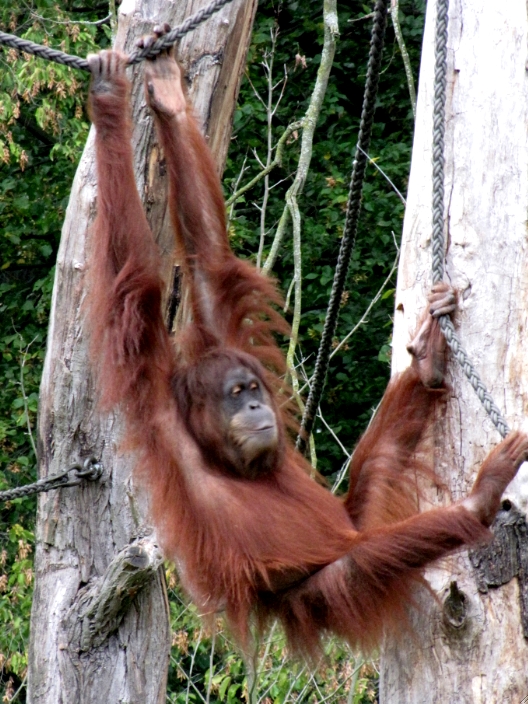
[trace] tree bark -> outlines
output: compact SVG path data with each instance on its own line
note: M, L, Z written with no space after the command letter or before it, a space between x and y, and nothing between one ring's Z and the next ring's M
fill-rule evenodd
M83 328L84 275L90 259L90 228L95 215L96 191L93 130L91 131L74 181L59 249L39 413L39 440L40 478L59 472L92 455L103 463L103 479L39 495L35 579L29 656L28 701L34 704L118 704L160 704L165 701L170 635L167 598L161 555L145 518L147 497L137 492L130 472L135 460L120 448L121 419L117 413L101 417L94 405L94 391L87 358L87 340ZM182 40L178 51L190 79L189 95L207 134L221 172L225 160L239 84L244 67L257 0L235 0ZM164 259L166 279L171 279L173 240L166 201L167 183L157 141L143 96L143 65L133 66L132 112L135 126L133 143L137 184ZM164 21L175 27L210 1L123 0L115 47L131 53L135 39Z
M528 401L528 359L526 355L528 273L526 225L528 202L528 91L526 74L527 12L526 0L508 0L483 4L474 0L451 0L449 22L445 157L445 186L446 278L458 289L461 302L456 324L462 343L511 427L528 430L525 411ZM438 602L422 593L419 598L421 608L413 614L417 637L404 643L386 643L382 660L381 701L393 704L522 702L528 695L528 559L526 513L528 506L528 474L525 464L505 495L512 501L499 514L496 543L488 552L458 553L427 573ZM405 350L431 284L431 252L433 57L436 2L428 0L415 135L396 301L394 340L394 372L410 363ZM455 360L448 371L451 390L446 407L438 411L430 452L440 479L451 489L430 496L432 503L447 503L466 495L481 463L500 438Z

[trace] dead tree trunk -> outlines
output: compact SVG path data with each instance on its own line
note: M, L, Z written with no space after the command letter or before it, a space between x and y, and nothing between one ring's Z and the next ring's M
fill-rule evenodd
M446 118L445 225L447 248L446 275L460 292L460 309L456 322L462 343L511 427L527 430L528 366L526 351L528 304L528 252L526 230L528 199L528 87L526 75L528 21L525 0L483 3L472 0L450 0ZM495 541L489 552L461 552L427 573L438 602L423 596L421 611L415 614L417 639L386 646L382 665L381 701L393 704L522 702L528 695L528 529L526 522L528 476L525 464L518 478L508 487L506 508L499 513ZM436 2L428 1L420 80L417 120L397 293L394 344L394 368L400 371L408 362L405 346L431 283L431 249L433 57ZM446 408L438 413L434 436L434 460L438 475L450 489L454 500L466 494L485 455L501 439L455 360L450 366L451 393ZM446 492L436 492L430 499L435 503L450 501Z
M161 555L145 521L145 497L137 495L131 476L133 458L119 450L121 420L117 414L103 417L94 409L94 395L87 357L87 340L82 327L85 271L90 254L90 229L97 201L93 141L91 131L73 186L59 250L45 366L41 387L39 422L40 478L57 473L92 455L102 462L104 469L102 480L40 494L37 525L36 576L30 639L28 701L34 704L93 704L106 703L151 704L164 702L170 642L168 610ZM190 93L221 170L225 160L238 88L246 56L257 0L235 0L181 41L179 52L191 82ZM172 238L166 205L167 185L158 147L143 96L142 81L143 66L133 67L134 148L137 184L164 257L168 281L172 267ZM134 40L162 21L177 26L209 1L165 2L161 0L123 0L116 46L129 54L134 48Z

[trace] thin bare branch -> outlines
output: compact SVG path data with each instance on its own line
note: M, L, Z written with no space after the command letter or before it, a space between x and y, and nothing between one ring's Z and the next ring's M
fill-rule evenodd
M381 297L385 288L391 279L398 265L399 257L399 249L390 271L386 278L360 319L356 324L339 343L332 352L329 359L332 359L358 329L362 325L365 323L371 310Z
M233 188L233 192L236 192L238 188L244 174L247 168L247 153L246 155L238 175L234 183ZM229 208L227 219L227 228L229 228L234 216L235 204L236 200L232 200L228 206L227 202L225 206Z
M399 190L385 172L379 166L374 159L369 156L359 145L357 145L359 149L368 159L370 164L374 166L384 177L391 186L396 194L397 194L401 201L404 206L406 205L406 201L404 197Z
M286 205L280 220L270 252L263 267L264 271L268 273L272 270L291 214L291 209L295 207L297 196L302 192L310 164L312 153L314 133L326 90L335 52L336 42L339 32L335 0L324 0L323 15L325 31L323 48L316 81L308 109L303 120L303 131L299 161L296 177L288 192ZM292 338L292 342L295 348L296 340ZM296 275L300 275L300 269Z
M408 54L399 22L398 11L399 0L391 0L391 17L395 34L400 50L405 70L410 98L414 119L416 119L416 92L413 74L409 56Z
M37 338L36 335L31 342L27 346L23 353L20 368L20 384L24 406L24 411L26 419L27 434L28 434L35 458L36 460L38 456L35 441L33 435L29 414L29 410L28 401L25 389L24 376L24 370L26 361L30 346L34 343ZM21 341L23 342L22 334L17 333Z

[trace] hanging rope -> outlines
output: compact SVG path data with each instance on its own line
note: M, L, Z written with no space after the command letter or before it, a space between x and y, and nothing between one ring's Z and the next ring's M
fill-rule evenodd
M436 36L435 41L435 59L433 131L433 195L432 218L432 276L433 284L443 281L444 277L444 146L447 58L448 14L449 0L437 0ZM439 317L439 324L449 346L471 384L489 416L503 438L511 431L468 357L462 346L449 315Z
M155 42L147 49L139 49L130 54L128 60L129 65L136 64L146 59L157 55L163 50L168 48L178 40L194 29L232 0L214 0L210 4L190 17L181 25L173 29ZM2 44L41 58L88 72L90 72L88 62L84 59L21 38L4 32L0 32L0 44Z
M343 235L322 335L309 394L306 404L296 445L300 451L304 452L307 440L311 433L326 381L333 338L335 334L339 312L352 252L355 245L361 201L362 189L369 148L380 72L382 52L387 19L388 2L384 0L377 0L375 6L367 73L358 140L354 159Z
M101 476L103 471L102 466L95 458L90 458L85 461L83 466L76 464L60 474L50 476L35 483L23 486L10 490L0 492L0 502L6 502L14 499L50 491L55 489L79 485L83 480L92 481L98 480Z

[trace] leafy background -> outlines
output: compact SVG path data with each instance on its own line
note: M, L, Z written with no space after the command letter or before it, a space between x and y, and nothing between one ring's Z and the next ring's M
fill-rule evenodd
M36 480L36 460L33 440L55 262L69 190L89 127L85 106L87 75L0 47L0 491ZM367 170L359 230L336 337L336 344L359 322L378 291L383 292L364 322L332 360L321 411L328 428L318 419L315 429L318 469L333 482L380 399L388 378L395 275L382 287L396 260L404 209L396 190L406 194L414 120L401 56L389 21L370 156L392 182L370 164ZM316 131L310 171L299 203L302 217L303 304L297 361L310 375L321 333L343 227L352 156L357 137L370 35L372 5L353 0L338 6L341 35L322 112ZM359 702L376 701L376 660L364 661L338 642L328 641L327 658L314 669L288 661L282 636L277 629L261 644L253 661L244 661L222 628L214 635L203 628L194 610L180 594L174 574L168 573L174 634L168 695L169 702L208 701L235 702L245 700L255 678L254 702L312 701ZM261 62L272 59L277 82L287 73L284 94L271 124L274 144L291 122L304 116L315 80L323 39L322 0L261 0L235 118L233 138L224 176L226 197L260 171L258 159L266 160L267 113L255 93L266 97L267 77ZM36 500L33 496L0 505L0 692L6 701L24 702L31 593ZM0 0L0 29L82 56L110 45L109 4L95 0L68 0L59 4L46 0L11 2ZM231 243L240 255L255 260L259 245L262 181L235 203L230 224ZM300 147L296 134L287 146L282 168L271 173L266 219L265 255L284 205L284 195L294 176ZM417 79L425 5L424 0L400 0L400 23ZM274 272L287 295L294 269L290 233L286 234Z

